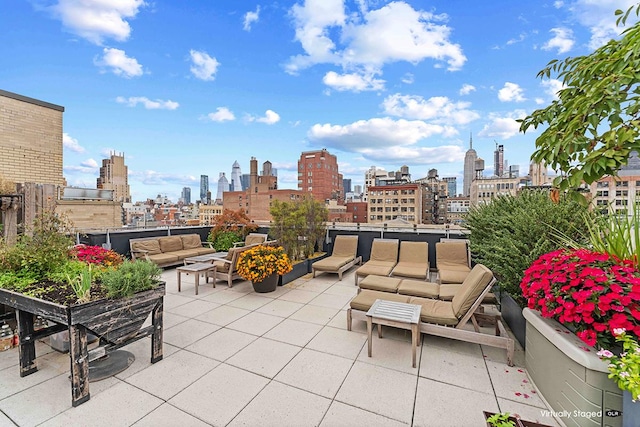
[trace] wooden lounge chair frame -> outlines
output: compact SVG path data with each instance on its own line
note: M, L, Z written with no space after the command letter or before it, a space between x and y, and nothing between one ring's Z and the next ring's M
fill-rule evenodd
M492 278L468 310L455 326L448 326L425 322L421 322L420 327L420 332L423 333L477 344L490 346L505 349L507 353L507 364L513 367L513 359L515 346L514 341L508 334L503 324L499 315L494 316L478 312L484 297L495 284L496 279ZM366 311L355 310L350 307L347 311L347 329L351 332L353 319L366 321ZM480 332L478 321L495 324L495 336ZM463 328L470 320L473 323L474 332Z
M358 235L337 235L334 243L334 247L331 256L325 259L330 259L334 255L335 251L335 247L338 242L338 239L352 240L356 241L355 249L353 255L353 259L339 268L335 270L323 270L317 269L314 265L318 262L325 261L323 260L318 261L312 265L312 272L314 279L316 276L316 271L321 272L333 273L337 273L340 281L342 280L343 273L355 265L362 265L362 257L357 255L357 245Z

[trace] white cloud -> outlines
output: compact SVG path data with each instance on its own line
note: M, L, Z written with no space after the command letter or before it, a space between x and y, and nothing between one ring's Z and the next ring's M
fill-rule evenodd
M477 135L481 137L496 137L504 140L513 137L519 133L520 124L515 120L523 118L527 115L524 110L516 110L505 115L500 115L496 113L492 113L489 115L490 123L489 121Z
M370 72L379 72L385 64L400 61L418 63L428 58L447 63L449 70L458 70L467 61L460 46L449 41L451 28L443 23L447 19L446 15L438 15L428 12L414 10L411 6L403 2L393 2L375 10L367 10L366 3L360 1L358 11L345 11L344 0L306 0L303 5L297 4L292 7L291 14L294 20L296 34L295 39L300 42L305 54L293 56L286 65L286 70L293 74L316 64L327 63L339 65L348 71L357 68L363 68Z
M517 84L509 82L506 82L503 88L498 91L498 99L503 102L511 102L509 101L518 102L522 102L527 99L523 96L523 89Z
M513 38L507 41L506 44L507 45L511 45L519 43L525 40L526 36L527 36L526 33L520 33L518 37L517 38Z
M413 84L414 82L414 75L411 73L406 73L401 79L402 83L409 84Z
M572 30L567 28L553 28L549 31L555 36L545 43L542 47L543 50L550 50L557 49L557 54L562 54L567 52L571 50L575 43Z
M534 100L537 105L541 105L545 103L545 100L542 98L535 98Z
M385 114L411 119L428 120L438 124L457 125L466 124L479 118L479 114L469 109L471 105L469 102L454 102L446 97L432 97L426 100L420 96L394 94L386 98L382 104Z
M255 12L250 11L248 12L244 15L243 28L246 31L251 31L251 27L252 23L260 21L259 20L260 6L258 5Z
M377 150L363 151L362 154L366 159L378 162L390 162L410 165L411 164L419 164L432 165L435 163L461 162L464 157L464 151L460 146L452 145L443 145L435 147L421 147L417 146L403 147L391 147Z
M214 81L218 66L221 64L216 59L212 57L204 51L197 51L192 49L190 52L190 57L193 64L191 65L190 70L193 75L197 78L204 81Z
M264 117L255 118L255 121L262 123L264 123L270 125L274 124L280 121L280 116L275 112L271 110L267 110Z
M385 81L380 79L376 79L373 74L369 74L363 75L355 73L339 74L333 71L329 71L323 78L323 83L335 90L340 91L351 91L355 92L380 90L384 89L384 85Z
M98 45L102 44L103 40L109 38L119 41L126 41L130 36L131 28L127 20L135 17L141 7L146 6L144 0L60 0L49 8L57 18L61 20L64 27L70 32Z
M111 72L115 74L127 78L143 76L143 67L139 64L135 58L127 57L125 51L113 48L104 48L102 58L94 58L94 64L98 66L110 68Z
M116 98L116 102L120 103L125 104L130 107L134 107L141 103L146 109L159 109L174 110L179 107L179 103L169 100L164 101L159 99L155 100L151 100L146 97L131 97L127 98L120 96Z
M550 79L541 81L540 85L544 88L545 92L553 99L558 99L558 92L565 87L560 80L554 79Z
M80 165L64 166L64 170L68 172L77 172L85 174L94 174L99 170L99 165L97 161L92 158L90 158L80 163Z
M462 95L467 95L471 93L472 92L476 91L476 87L470 84L463 84L463 85L459 91L459 94Z
M569 9L583 26L588 27L591 33L591 38L589 44L590 49L595 49L605 44L612 38L616 38L626 27L616 27L616 17L613 12L617 9L626 10L638 2L635 0L610 0L606 1L588 0L578 0L573 3ZM627 23L627 27L637 20L634 14L631 14Z
M129 175L130 179L134 179L146 185L160 185L177 184L185 186L188 185L193 185L199 182L199 178L191 175L183 175L159 172L152 170L146 170L141 172L129 170ZM211 182L210 184L210 191L211 189Z
M564 2L560 0L556 0L553 5L554 5L555 8L560 9L564 4Z
M330 146L348 152L361 152L393 146L401 146L414 144L420 140L436 135L452 136L458 133L453 127L426 123L420 120L396 120L384 117L358 121L347 125L314 124L308 132L308 138L313 142L323 146Z
M85 151L84 147L80 146L77 139L73 138L67 133L63 133L63 147L68 149L74 152L81 153L85 152Z
M235 115L226 107L218 107L215 112L207 114L207 116L211 121L218 122L231 121L235 120Z

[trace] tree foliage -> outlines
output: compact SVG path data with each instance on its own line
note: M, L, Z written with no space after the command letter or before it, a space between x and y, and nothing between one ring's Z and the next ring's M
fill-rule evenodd
M243 240L246 235L253 231L257 230L258 226L252 222L243 209L236 211L229 209L224 209L222 214L214 217L213 226L208 236L208 242L215 242L219 237L223 240L228 240L228 237L222 237L228 235L228 232L233 232L232 236L236 235L239 236L239 241ZM225 249L217 249L220 250L227 250Z
M640 21L623 31L620 40L612 40L588 55L550 61L538 74L541 79L556 77L564 86L558 93L558 98L545 108L537 110L522 120L520 130L525 133L531 126L535 129L545 124L549 125L536 140L536 150L532 156L534 161L543 163L560 172L553 184L561 190L565 190L579 187L583 181L590 184L606 175L615 175L619 168L627 164L630 154L634 151L640 152L640 44ZM631 13L639 14L640 4L625 11L617 10L618 25L625 25L627 19Z
M326 222L328 218L328 211L325 205L309 196L301 200L289 202L274 201L271 207L272 223L270 233L285 249L289 257L294 260L310 257L315 251L316 247L326 232Z
M520 287L525 270L541 255L563 247L558 234L569 236L575 241L585 242L582 231L591 214L587 207L562 195L561 203L554 203L545 191L532 190L523 192L516 196L506 195L495 198L490 204L473 206L466 217L466 226L471 231L470 240L470 248L476 262L484 264L493 271L500 287L524 307L524 301Z

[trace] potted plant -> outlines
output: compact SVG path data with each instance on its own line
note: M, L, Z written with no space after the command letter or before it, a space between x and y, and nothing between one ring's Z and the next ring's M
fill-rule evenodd
M256 231L258 227L251 220L242 209L235 211L228 209L224 209L222 214L214 217L214 225L210 231L207 240L212 243L216 251L228 251L237 242L242 242L248 233Z
M600 358L608 362L609 378L613 379L623 392L623 426L631 425L632 420L640 420L640 375L640 349L637 338L632 337L624 328L616 328L613 332L618 343L622 344L622 349L617 355L608 350L602 349L597 353Z
M512 415L508 412L504 412L496 413L483 411L488 427L550 427L550 426L536 422L522 420L519 415L516 414Z
M470 231L470 247L474 262L482 263L493 271L500 289L501 311L503 317L523 348L525 347L525 322L521 311L526 305L526 300L522 295L520 287L524 272L540 255L562 247L562 243L556 236L556 230L561 230L578 242L583 240L579 231L584 229L585 218L591 215L586 207L574 201L564 198L558 203L553 202L546 191L538 190L523 190L518 196L497 196L491 204L474 206L466 216L466 226Z
M74 247L68 233L69 225L64 219L51 212L44 212L38 216L29 234L22 235L14 246L0 242L0 302L16 309L20 347L20 376L33 374L37 369L35 362L35 340L67 330L69 337L69 349L71 362L72 402L75 407L89 399L88 376L88 363L128 343L152 335L152 363L162 359L162 303L166 285L159 280L161 271L156 265L145 261L124 261L114 252L95 247ZM89 351L87 347L87 333L88 329L101 338L101 345ZM34 331L34 319L37 315L55 324L42 330ZM145 328L141 327L150 313L152 317L152 325Z
M326 222L328 218L328 211L324 204L310 197L299 200L288 202L274 201L270 210L272 221L270 231L270 235L284 247L287 254L293 261L293 271L282 278L282 282L286 283L311 272L311 264L327 255L318 250L322 245L322 240L326 234Z
M237 263L237 272L243 278L252 282L255 291L262 293L275 291L278 284L279 275L285 274L292 270L292 264L287 254L282 246L259 245L250 249L243 251L239 256Z

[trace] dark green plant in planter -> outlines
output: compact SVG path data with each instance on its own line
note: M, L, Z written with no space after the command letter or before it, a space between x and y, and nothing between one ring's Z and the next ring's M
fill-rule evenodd
M103 273L101 277L102 285L106 290L109 297L117 298L131 296L136 293L154 288L158 284L162 270L155 263L146 261L125 261L116 269L110 269Z
M257 230L258 226L254 223L251 220L243 210L234 211L230 209L224 209L222 214L214 218L213 226L208 236L207 241L213 243L214 248L218 251L227 251L237 242L242 242L246 235Z
M271 207L272 223L270 235L284 247L289 257L293 260L305 259L312 256L326 233L326 222L328 218L328 211L324 204L310 197L300 200L289 202L274 201Z
M227 251L233 247L236 242L242 242L243 238L240 232L234 231L221 231L216 233L214 238L211 240L214 248L218 251Z
M472 207L466 218L467 228L471 231L470 243L474 261L485 265L493 271L502 290L512 296L522 308L526 306L520 287L524 272L533 262L543 254L560 248L562 244L558 238L558 231L570 236L577 241L584 241L582 230L586 230L585 221L592 215L586 206L562 196L558 203L553 202L546 191L538 190L524 190L517 196L498 196L489 204Z

